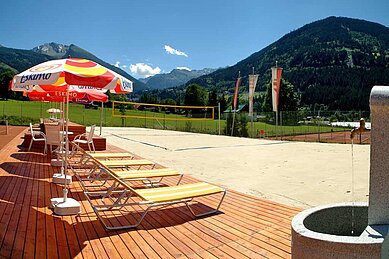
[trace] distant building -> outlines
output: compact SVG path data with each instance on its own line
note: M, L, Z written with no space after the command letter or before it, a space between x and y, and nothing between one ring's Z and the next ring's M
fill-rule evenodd
M248 113L248 105L246 104L240 104L242 105L238 105L238 107L236 111L236 112L247 111ZM235 111L231 108L233 107L230 107L223 112L225 113L230 113Z

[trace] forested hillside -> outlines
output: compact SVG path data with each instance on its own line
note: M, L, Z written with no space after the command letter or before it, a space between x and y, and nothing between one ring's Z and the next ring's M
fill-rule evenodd
M324 104L328 109L355 110L369 110L369 96L371 88L375 85L389 85L389 28L379 24L362 20L339 17L330 17L304 26L286 35L274 43L232 66L224 69L220 69L213 73L191 80L187 84L196 83L208 88L215 89L220 92L233 89L239 70L244 77L242 84L247 86L247 75L252 73L253 66L260 77L257 90L262 91L271 78L270 68L276 64L284 68L283 77L297 88L301 95L301 105L312 107L316 104ZM242 91L247 91L247 87L241 87Z
M241 92L247 92L248 76L253 70L260 75L256 91L264 91L271 78L270 68L278 62L279 66L283 67L283 79L292 84L298 92L301 99L300 106L311 108L318 105L330 110L369 110L369 96L371 88L375 85L389 85L389 28L379 24L362 20L340 17L330 17L306 25L285 35L277 41L234 65L191 80L184 85L186 86L195 83L206 88L219 95L224 94L228 91L232 94L239 71L243 77ZM29 50L23 50L8 48L0 46L0 73L7 73L6 79L10 73L17 73L37 64L54 58L71 56L94 60L128 78L134 82L135 93L150 89L145 84L132 77L125 72L105 62L87 51L74 45L66 46L61 44L51 43ZM155 95L161 100L168 98L176 98L180 103L183 86L172 89L163 90L159 89L145 93ZM156 77L155 85L162 86L162 81ZM1 91L6 90L6 80L4 78Z
M45 55L36 53L29 50L25 50L8 48L0 46L0 72L5 70L22 71L27 69L35 65L53 59L49 56Z

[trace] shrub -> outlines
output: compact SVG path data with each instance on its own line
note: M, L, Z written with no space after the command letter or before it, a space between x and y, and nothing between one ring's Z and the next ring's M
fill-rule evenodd
M3 124L5 124L5 121L8 121L8 124L11 125L23 125L28 126L30 122L31 123L34 123L38 121L34 121L34 119L30 117L11 116L3 115L5 116L0 116L0 122Z

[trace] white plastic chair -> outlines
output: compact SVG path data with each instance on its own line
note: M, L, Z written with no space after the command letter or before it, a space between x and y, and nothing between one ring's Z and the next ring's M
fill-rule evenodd
M50 152L53 153L53 150L52 145L60 147L61 143L60 129L60 125L51 124L47 124L45 125L46 137L46 144L50 146Z
M83 144L87 144L88 146L89 151L91 151L95 152L95 147L93 141L94 132L95 128L96 125L92 125L90 128L90 129L89 133L84 133L76 136L73 141L76 145ZM92 146L92 150L91 148Z
M40 141L44 141L44 154L46 154L47 148L46 143L47 141L46 136L43 132L33 129L32 123L30 123L31 140L30 143L28 151L30 151L33 143L34 141L38 142Z
M44 119L40 118L40 123L38 124L33 124L32 127L34 131L40 131L41 129L41 125L43 124L43 120Z

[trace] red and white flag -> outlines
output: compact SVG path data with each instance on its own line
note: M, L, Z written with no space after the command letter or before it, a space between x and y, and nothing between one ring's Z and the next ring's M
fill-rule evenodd
M278 112L279 100L279 95L281 79L282 72L282 68L280 67L272 67L272 101L273 111Z
M241 81L241 77L238 77L236 84L234 95L233 106L233 110L235 110L236 112L237 106L237 102L238 98L239 88Z
M248 95L249 101L249 116L253 116L253 99L256 86L258 78L258 75L249 75L249 97Z

